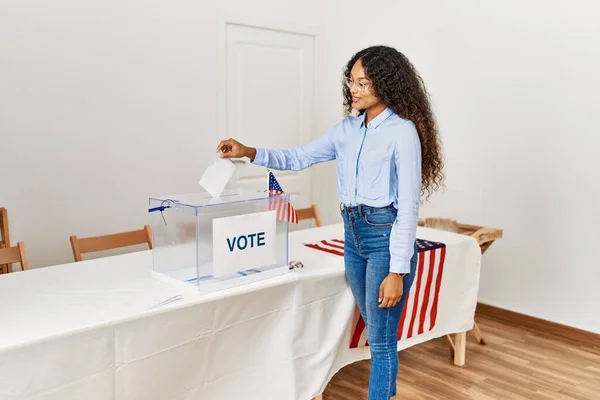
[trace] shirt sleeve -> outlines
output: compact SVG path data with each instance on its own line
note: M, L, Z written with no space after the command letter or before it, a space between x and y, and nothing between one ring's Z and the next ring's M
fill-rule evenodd
M252 163L256 165L263 166L276 170L291 170L298 171L311 166L317 163L329 161L335 159L335 147L334 140L339 128L340 123L329 130L329 131L320 137L308 143L292 149L277 149L257 148L256 156Z
M390 239L390 272L399 273L410 273L410 264L414 251L414 246L418 221L418 214L422 180L421 175L421 149L419 137L416 128L411 121L404 124L397 140L394 154L398 181L397 217L392 228Z

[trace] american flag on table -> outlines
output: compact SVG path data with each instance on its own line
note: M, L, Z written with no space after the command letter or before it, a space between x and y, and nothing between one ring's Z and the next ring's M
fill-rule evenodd
M275 198L270 201L269 206L269 210L277 210L277 219L284 221L286 220L291 223L298 223L298 219L296 211L289 201L284 198ZM284 192L274 175L270 170L269 173L269 196L274 196L284 194Z
M446 245L442 243L417 239L418 261L414 280L406 301L398 328L398 341L405 340L432 330L436 323L440 289L442 280L446 250ZM367 335L364 321L356 307L351 338L350 348L356 348L360 346L368 346ZM336 239L331 239L305 244L305 246L339 256L344 256L344 240Z

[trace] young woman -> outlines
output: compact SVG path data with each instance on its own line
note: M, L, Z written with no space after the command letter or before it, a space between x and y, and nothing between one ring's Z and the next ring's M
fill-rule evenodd
M345 229L345 269L350 287L366 324L371 356L369 400L388 400L396 395L396 381L398 370L397 331L406 298L413 282L417 258L415 238L421 194L426 198L442 185L443 178L440 142L435 121L424 85L419 75L406 57L395 49L383 45L364 49L352 57L345 68L343 92L346 117L315 141L293 149L282 150L247 147L232 139L220 142L216 150L225 158L247 157L255 164L278 170L300 170L320 162L336 160L337 165L340 206Z

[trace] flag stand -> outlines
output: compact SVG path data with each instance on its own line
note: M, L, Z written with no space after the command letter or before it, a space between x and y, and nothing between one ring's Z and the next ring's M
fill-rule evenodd
M269 178L270 168L267 167L266 169L267 177L267 187L265 191L268 192L269 190Z

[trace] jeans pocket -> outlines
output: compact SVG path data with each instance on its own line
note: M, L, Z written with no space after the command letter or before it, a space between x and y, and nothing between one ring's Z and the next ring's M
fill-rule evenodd
M363 217L367 225L373 226L386 227L391 227L395 220L396 214L390 211L382 211L378 212L366 213Z

